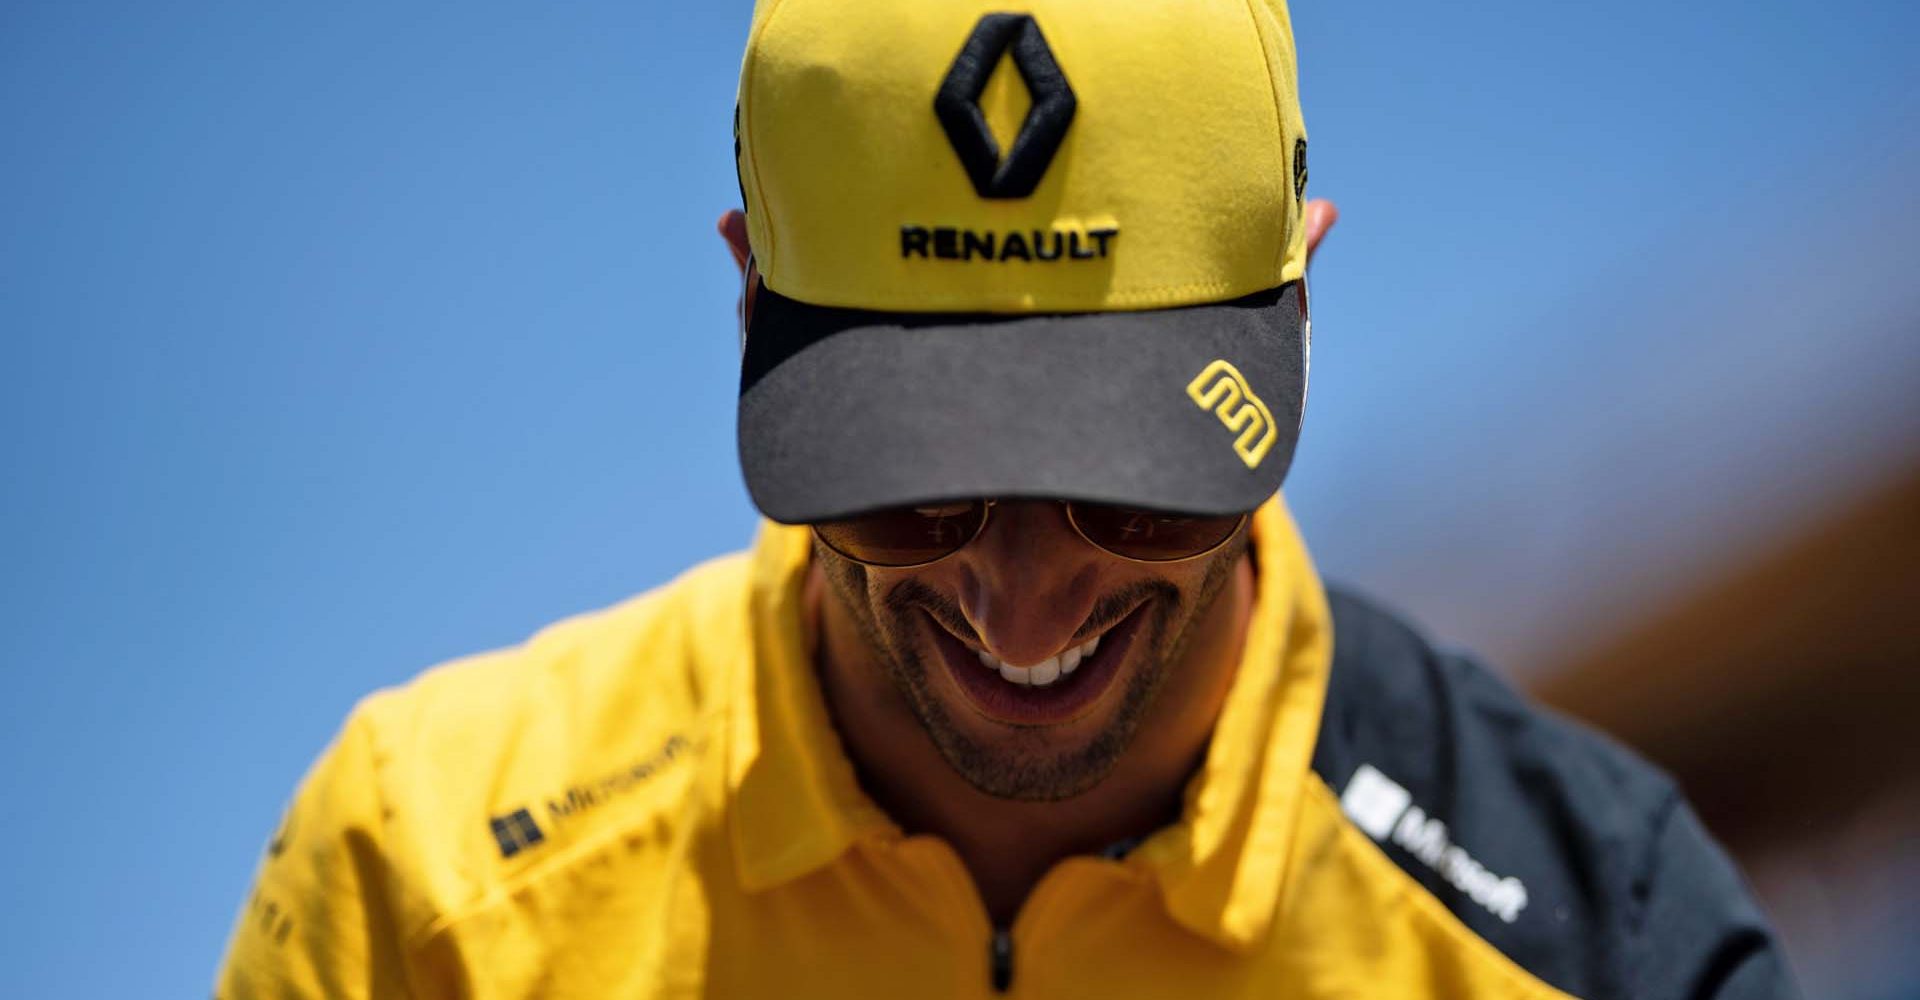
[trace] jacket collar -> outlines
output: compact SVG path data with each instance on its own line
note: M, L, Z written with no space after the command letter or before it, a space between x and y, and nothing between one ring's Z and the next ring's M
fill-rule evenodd
M1241 661L1201 769L1188 784L1183 819L1149 838L1128 860L1145 865L1158 877L1170 915L1183 926L1234 950L1247 951L1264 939L1278 906L1321 719L1332 652L1332 621L1322 587L1290 517L1277 496L1257 513L1254 527L1259 586Z
M807 527L784 525L764 522L752 555L750 655L730 673L728 770L734 850L742 886L752 893L771 888L811 872L843 853L861 833L894 825L859 787L853 768L831 724L811 660L802 598L812 538Z
M1323 703L1332 648L1331 620L1322 588L1287 510L1277 496L1255 514L1253 529L1258 588L1241 661L1202 766L1187 786L1182 820L1150 837L1125 859L1157 879L1168 913L1181 926L1236 951L1250 949L1265 937L1277 908ZM807 528L765 523L753 553L752 654L732 674L727 772L732 793L731 829L739 876L749 892L772 888L830 863L863 835L898 829L862 791L831 723L813 671L801 599L811 546Z

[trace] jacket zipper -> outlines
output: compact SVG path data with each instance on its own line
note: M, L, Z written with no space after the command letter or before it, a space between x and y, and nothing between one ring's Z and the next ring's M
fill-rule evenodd
M988 931L988 982L996 995L1006 995L1012 988L1015 969L1014 929L991 926L984 902L965 867L950 845L936 838L926 837L920 848L933 862L943 879L949 883L959 899L968 901L980 924L986 924ZM1059 879L1061 868L1075 863L1076 859L1068 858L1058 864L1043 877L1022 904L1016 923L1031 922L1035 904L1059 889L1048 886ZM1124 857L1139 840L1121 841L1102 854L1110 860Z
M1001 994L1006 993L1012 985L1014 952L1012 936L1009 930L996 928L990 938L989 955L990 980L994 991Z

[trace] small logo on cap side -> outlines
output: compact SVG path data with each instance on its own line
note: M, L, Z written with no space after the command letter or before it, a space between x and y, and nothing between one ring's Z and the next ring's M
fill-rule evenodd
M1304 192L1308 183L1307 140L1302 137L1296 139L1293 151L1293 181L1297 207L1303 204Z
M980 18L947 73L933 101L934 111L979 197L993 199L1026 198L1033 193L1060 147L1076 110L1075 96L1032 15L993 12ZM1004 159L978 103L998 62L1008 51L1031 96L1031 106Z
M1231 363L1217 358L1208 364L1187 387L1187 394L1200 409L1213 412L1227 429L1238 434L1233 445L1235 452L1249 469L1256 469L1266 456L1277 436L1272 417L1265 403L1255 395L1242 374Z

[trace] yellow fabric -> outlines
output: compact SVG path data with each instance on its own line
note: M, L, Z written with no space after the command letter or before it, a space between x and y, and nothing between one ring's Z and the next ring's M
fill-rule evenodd
M1032 0L1018 8L1034 17L1077 99L1075 118L1037 189L1025 198L987 199L976 194L933 109L934 95L981 16L1008 9L1000 0L875 4L858 0L759 0L741 74L739 100L740 163L750 239L762 279L777 292L813 304L906 311L977 310L1015 312L1149 308L1230 299L1295 280L1305 272L1305 241L1294 171L1296 142L1304 139L1289 21L1283 0ZM1118 230L1105 259L1042 261L941 260L903 255L900 233L905 225L957 227L995 233ZM1031 101L1005 57L980 103L1004 151Z
M720 559L630 603L552 627L522 647L454 663L364 701L302 785L239 918L216 992L219 998L481 997L988 997L991 926L956 853L935 837L906 837L863 793L828 721L806 649L800 592L809 553L806 529L766 524L753 553ZM1332 651L1325 599L1287 513L1275 498L1254 517L1258 594L1243 656L1204 764L1189 785L1184 817L1118 862L1085 856L1056 865L1028 899L1013 926L1013 997L1558 997L1467 931L1347 822L1309 766ZM540 836L506 855L489 822L523 811Z
M1364 996L1381 1000L1421 997L1484 997L1571 1000L1569 995L1537 979L1471 931L1344 816L1336 793L1313 774L1306 785L1296 843L1296 858L1313 859L1307 877L1292 879L1283 907L1282 927L1273 940L1282 962L1298 969L1299 983L1341 985L1324 993L1308 990L1305 995Z

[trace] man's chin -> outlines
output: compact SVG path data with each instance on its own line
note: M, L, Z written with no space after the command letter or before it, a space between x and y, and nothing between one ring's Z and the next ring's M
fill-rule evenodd
M1013 728L979 719L977 724L932 733L935 744L950 766L979 792L997 798L1027 801L1057 801L1072 798L1097 786L1117 766L1121 745L1104 731L1070 734Z

